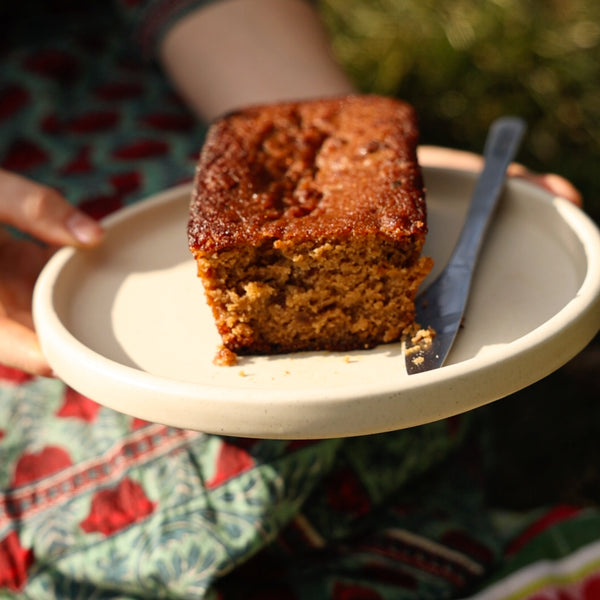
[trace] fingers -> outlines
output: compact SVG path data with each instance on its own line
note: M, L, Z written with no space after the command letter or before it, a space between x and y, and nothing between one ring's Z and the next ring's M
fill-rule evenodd
M480 170L483 165L483 158L475 153L434 146L421 146L418 150L419 161L422 165L476 171ZM531 171L521 164L514 163L509 166L508 171L510 176L523 178L542 187L555 195L565 198L578 206L582 206L582 197L579 191L566 179L556 174L539 174Z
M16 240L7 233L0 231L0 363L37 375L47 376L51 374L51 370L40 349L38 339L35 333L31 309L32 293L35 281L51 250L28 240Z
M564 178L551 172L550 174L540 175L539 177L541 185L545 186L549 190L557 195L565 198L578 206L583 206L583 199L579 190L570 182Z
M4 317L0 317L0 363L24 371L33 375L44 376L52 376L52 370L42 352L36 335L33 330L20 323Z
M1 265L0 282L0 363L19 369L34 375L51 376L52 371L42 352L32 324L30 307L33 284L38 273L47 258L45 250L32 242L17 240L0 232ZM92 246L101 241L103 234L101 226L92 219L71 205L56 191L15 174L0 169L0 224L10 225L52 246L72 245L79 246Z
M53 245L93 246L102 239L103 232L101 226L94 220L72 206L56 191L46 186L31 181L23 177L0 169L0 222L11 225L43 241Z
M31 292L38 273L48 257L48 250L28 240L18 240L0 230L0 363L38 376L52 376L52 371L41 350L38 339L34 331L31 316ZM0 169L0 224L10 225L52 246L72 245L79 246L91 246L101 241L103 234L101 226L71 205L55 190Z
M576 205L581 207L583 204L581 193L566 179L556 174L539 174L532 172L522 165L518 164L514 164L509 167L508 173L512 176L523 178L544 188L553 194L564 198Z

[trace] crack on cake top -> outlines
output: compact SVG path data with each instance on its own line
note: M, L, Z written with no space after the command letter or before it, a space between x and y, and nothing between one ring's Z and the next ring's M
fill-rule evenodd
M322 146L330 136L331 126L321 127L316 122L306 122L298 110L292 109L264 130L257 146L257 152L250 162L251 163L254 198L262 204L269 218L277 219L283 216L296 218L308 215L317 208L323 196L322 191L314 184L319 170L317 159Z

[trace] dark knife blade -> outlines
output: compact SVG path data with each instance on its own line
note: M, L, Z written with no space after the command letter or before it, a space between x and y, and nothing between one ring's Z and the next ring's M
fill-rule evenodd
M484 147L484 167L477 180L465 221L459 239L445 268L429 287L416 299L416 322L424 329L431 328L436 334L421 341L407 341L405 355L406 368L409 375L442 367L461 324L470 289L473 272L483 240L504 185L506 170L516 154L526 128L525 122L519 117L502 117L492 123Z

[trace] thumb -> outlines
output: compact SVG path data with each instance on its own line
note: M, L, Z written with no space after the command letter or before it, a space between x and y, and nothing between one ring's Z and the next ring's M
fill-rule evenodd
M22 324L5 317L0 317L0 363L26 372L35 375L50 376L52 371L41 350L36 334L26 326Z
M53 245L93 246L102 239L103 231L101 227L96 221L68 203L60 193L49 187L36 183L21 176L0 169L0 222L10 225L43 241Z

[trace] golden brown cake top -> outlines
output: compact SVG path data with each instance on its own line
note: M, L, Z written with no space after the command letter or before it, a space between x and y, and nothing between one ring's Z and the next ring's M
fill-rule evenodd
M358 95L346 97L251 107L231 114L215 122L209 130L198 164L191 206L188 233L190 249L209 252L244 244L258 245L267 238L301 242L305 240L328 240L341 241L352 236L375 235L398 241L409 235L423 236L426 232L426 216L422 178L416 155L418 135L415 112L409 104L391 98Z

